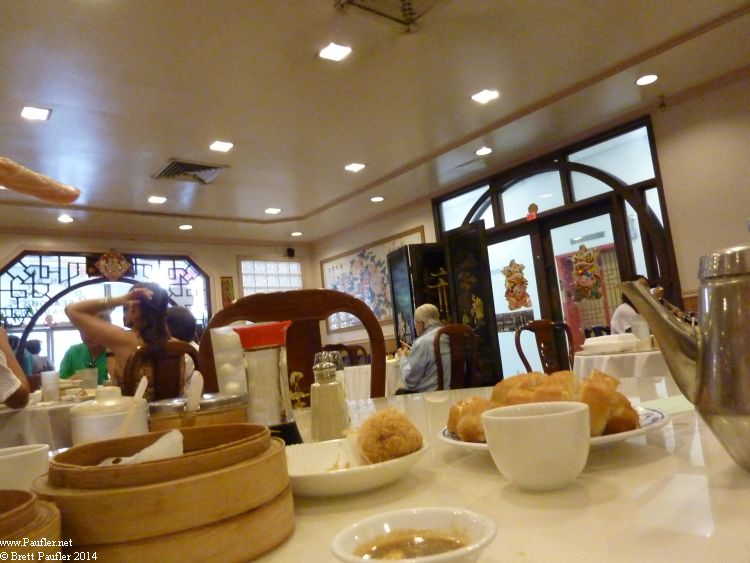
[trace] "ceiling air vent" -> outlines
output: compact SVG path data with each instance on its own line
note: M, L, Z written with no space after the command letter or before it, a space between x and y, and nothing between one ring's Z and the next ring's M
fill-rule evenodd
M167 165L153 177L156 179L166 178L179 180L196 181L205 184L210 184L227 166L191 162L174 159L169 159Z

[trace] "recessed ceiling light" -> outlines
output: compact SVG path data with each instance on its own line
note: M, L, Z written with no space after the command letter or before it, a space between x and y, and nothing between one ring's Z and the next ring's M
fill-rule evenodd
M216 140L211 144L209 148L214 151L223 152L227 152L232 149L233 143L229 142Z
M384 201L385 198L382 196L372 196L370 199L371 203L372 202L378 203Z
M270 207L264 210L264 211L266 214L275 215L281 212L282 210L279 208Z
M492 153L492 149L488 147L484 146L474 152L478 156L483 156L488 155Z
M187 230L192 230L193 228L193 226L189 224L184 224L179 226L179 229L182 230L186 231Z
M549 198L553 197L553 194L549 193L544 193L546 194L541 194L539 197L543 199Z
M350 163L343 168L348 171L353 172L355 173L360 171L366 167L364 164L358 163Z
M352 52L352 48L348 46L340 45L332 42L324 48L318 53L321 58L338 62L347 57Z
M658 80L658 76L654 74L650 74L639 77L636 81L637 86L643 86L651 84Z
M303 236L303 233L300 231L296 231L291 233L290 233L292 237L299 237Z
M501 96L497 90L489 90L485 89L471 96L473 100L479 103L484 104Z
M50 109L31 107L33 106L25 106L22 108L21 117L30 120L48 120L51 112Z
M167 198L163 196L151 196L148 198L148 202L152 204L162 204L166 202Z
M66 214L61 214L58 218L57 220L62 223L70 223L74 222L74 220L70 215Z

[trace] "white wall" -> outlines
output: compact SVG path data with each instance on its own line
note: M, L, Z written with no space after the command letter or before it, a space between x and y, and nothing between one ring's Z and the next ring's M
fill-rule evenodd
M4 266L24 250L36 251L87 252L96 253L114 249L125 254L132 253L175 255L188 256L209 275L212 312L216 313L221 307L220 276L230 276L234 278L235 297L241 297L241 281L238 271L238 257L245 257L258 259L281 260L286 259L286 246L194 243L157 242L117 239L98 239L52 236L16 235L4 232L0 236L0 267ZM295 246L295 259L303 263L303 286L308 287L316 287L319 282L309 276L317 269L317 265L311 266L309 249L303 246Z
M750 218L750 81L746 74L745 78L690 97L652 115L658 154L677 262L683 293L694 293L698 287L697 271L700 256L722 248L750 244L747 222Z

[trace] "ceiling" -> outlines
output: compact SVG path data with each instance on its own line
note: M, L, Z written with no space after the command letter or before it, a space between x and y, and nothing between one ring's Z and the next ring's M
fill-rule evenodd
M0 1L0 154L81 190L79 199L64 209L9 190L0 191L0 228L5 231L121 237L160 240L230 240L308 243L448 191L648 109L710 81L747 69L750 64L750 2L735 0L414 0L408 3L422 14L410 28L371 10L400 10L401 0L356 0L370 10L329 0L47 0L36 2ZM227 167L210 183L153 178L172 158ZM323 60L316 53L331 41L353 46L353 53L340 64ZM22 105L52 108L50 121L32 122L19 118ZM501 97L483 106L469 97L485 88L500 90ZM212 152L208 144L217 139L235 143L229 153ZM636 87L635 78L650 72L661 77L653 86ZM363 162L367 167L356 175L343 169L350 162ZM160 207L146 202L150 194L168 197ZM479 159L473 152L485 144L495 152ZM76 220L69 225L56 222L63 210ZM263 213L269 206L283 209L277 216ZM385 196L383 203L370 203L372 194ZM194 225L191 231L177 230L185 222ZM291 231L303 231L303 237L291 239Z

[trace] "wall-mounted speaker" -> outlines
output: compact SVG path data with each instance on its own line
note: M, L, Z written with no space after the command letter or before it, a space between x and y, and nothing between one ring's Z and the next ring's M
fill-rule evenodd
M290 247L286 249L286 256L289 258L294 258L295 256L295 249Z

